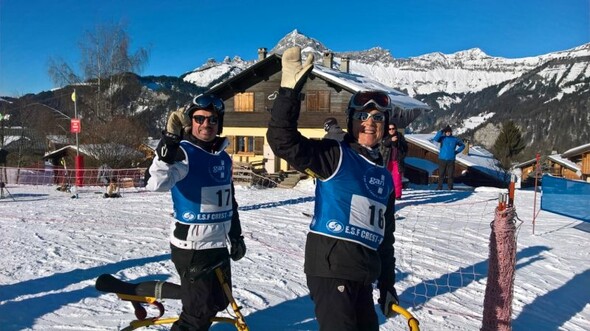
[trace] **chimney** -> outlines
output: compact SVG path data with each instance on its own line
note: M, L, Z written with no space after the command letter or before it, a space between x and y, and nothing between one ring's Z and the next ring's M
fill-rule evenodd
M333 53L329 52L324 52L323 57L323 65L326 67L331 69L332 68L333 58Z
M258 59L259 61L264 60L267 56L267 48L258 48Z
M345 73L349 73L349 63L350 59L347 57L343 57L341 60L340 71Z
M471 146L470 142L467 139L465 142L465 147L463 151L461 152L465 155L469 155L469 151Z

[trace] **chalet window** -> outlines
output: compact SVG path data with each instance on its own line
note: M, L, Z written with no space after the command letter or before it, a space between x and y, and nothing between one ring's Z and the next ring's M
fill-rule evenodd
M242 93L239 93L235 95L234 100L234 110L237 112L253 112L254 110L254 93L252 92L246 92Z
M307 111L330 112L330 91L309 91L309 89L306 93L306 107Z
M226 150L231 154L251 154L262 155L263 151L264 137L246 136L229 136L227 137L230 142L230 144Z

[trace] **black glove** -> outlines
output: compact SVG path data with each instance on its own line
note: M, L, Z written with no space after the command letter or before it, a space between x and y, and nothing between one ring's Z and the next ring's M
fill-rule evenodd
M246 252L246 246L244 241L243 236L238 236L240 237L230 238L231 249L230 247L230 256L233 261L237 261L243 258Z
M380 296L378 300L381 310L385 317L389 318L395 316L396 314L391 308L392 304L399 304L399 301L397 293L393 285L389 286L385 285L379 285Z
M172 164L175 162L177 152L179 147L180 139L178 135L164 131L162 133L162 137L156 149L157 154L159 159L167 163Z

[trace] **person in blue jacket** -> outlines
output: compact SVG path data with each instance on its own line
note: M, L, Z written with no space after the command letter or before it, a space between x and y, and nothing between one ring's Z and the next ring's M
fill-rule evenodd
M453 190L453 185L455 166L455 161L456 155L463 151L465 147L464 143L458 138L452 135L452 130L448 124L445 128L437 132L434 138L434 141L440 143L440 149L438 161L439 161L439 176L437 190L442 190L445 174L447 178L447 185L449 190Z

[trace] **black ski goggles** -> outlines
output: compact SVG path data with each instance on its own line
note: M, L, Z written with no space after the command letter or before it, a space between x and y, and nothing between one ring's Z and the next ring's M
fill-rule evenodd
M390 98L388 94L384 92L380 91L362 91L354 94L351 99L348 107L352 110L364 110L372 107L380 111L390 111L392 107Z
M192 117L194 121L201 125L207 120L210 123L208 124L214 125L218 124L219 120L219 117L217 116L207 116L199 115L195 115Z
M216 111L218 113L223 113L225 108L223 101L219 98L213 95L207 94L203 94L205 95L200 95L194 98L192 104L188 110L195 110L199 109Z

